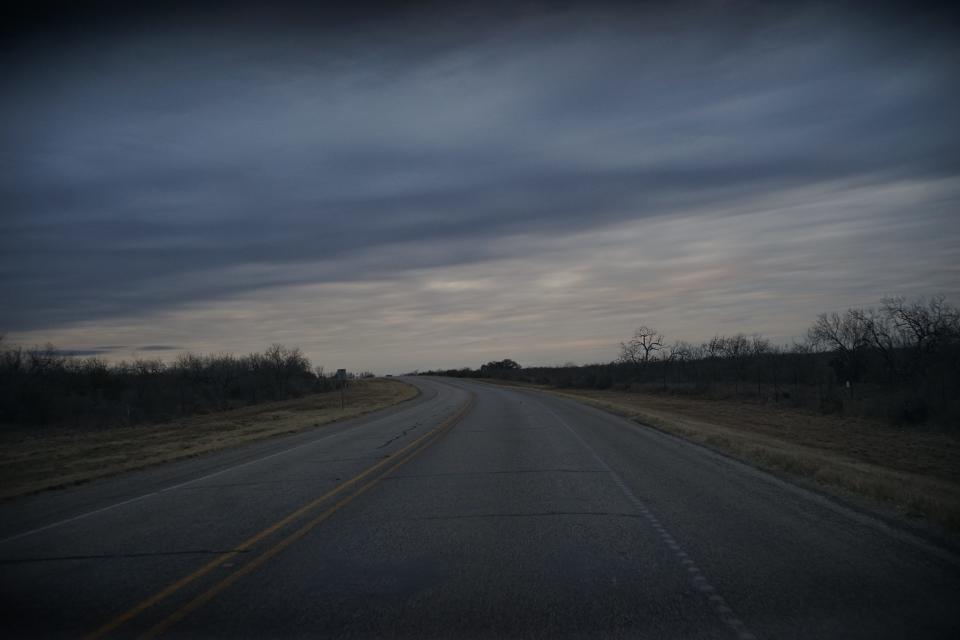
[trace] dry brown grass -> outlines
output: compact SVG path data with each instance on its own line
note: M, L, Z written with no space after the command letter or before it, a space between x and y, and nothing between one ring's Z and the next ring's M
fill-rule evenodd
M192 417L168 423L96 430L48 430L7 428L0 431L0 500L51 489L245 444L258 440L298 432L387 407L415 397L418 393L415 387L397 380L374 379L354 381L345 394L344 409L340 408L340 392L328 392L291 400L256 405L239 409Z
M581 390L555 390L537 387L546 392L575 399L715 449L775 473L812 480L829 491L863 497L910 515L923 516L955 530L960 530L960 437L955 433L913 427L899 428L875 421L822 415L771 404L757 404L674 395L613 391Z

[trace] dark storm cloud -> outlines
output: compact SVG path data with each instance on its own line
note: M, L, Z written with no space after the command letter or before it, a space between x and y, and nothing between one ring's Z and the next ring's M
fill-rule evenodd
M103 345L90 348L54 348L55 352L62 356L85 358L86 357L98 357L119 354L143 352L160 352L177 351L182 350L182 347L171 345L148 345L137 347L130 347L123 345Z
M95 349L57 349L56 353L62 356L75 357L92 357L101 356L111 352L111 350L105 349Z
M384 278L406 269L455 265L507 257L502 239L518 234L563 235L643 218L729 209L764 194L839 181L858 186L956 176L960 169L960 90L955 82L958 58L954 25L945 13L916 14L892 5L864 16L854 9L812 5L786 10L751 4L706 2L665 11L606 6L599 9L517 10L508 15L464 9L322 14L298 6L277 16L242 4L239 9L212 5L198 12L80 14L48 24L35 16L21 19L22 34L8 45L15 67L3 92L0 164L0 286L5 302L0 329L21 330L145 312L276 285ZM941 224L955 224L955 212L946 210Z

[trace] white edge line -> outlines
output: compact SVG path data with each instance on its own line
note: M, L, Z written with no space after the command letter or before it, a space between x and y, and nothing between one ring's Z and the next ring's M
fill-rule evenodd
M898 541L913 546L916 550L928 553L955 566L960 568L960 557L953 552L921 537L909 531L903 530L867 512L862 512L844 504L825 493L821 493L784 478L732 456L674 434L604 410L568 397L552 396L562 403L565 401L611 421L617 422L646 437L660 438L674 444L692 447L710 457L713 461L733 466L739 470L794 494L876 531L881 532Z
M328 434L310 441L252 460L225 468L218 471L119 502L26 531L4 538L0 539L0 545L52 529L101 513L152 497L244 467L264 461L323 441L352 431L348 430ZM361 426L369 427L384 420L396 418L395 414L375 419Z

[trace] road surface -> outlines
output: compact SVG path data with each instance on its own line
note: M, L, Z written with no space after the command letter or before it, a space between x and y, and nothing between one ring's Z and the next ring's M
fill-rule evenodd
M960 629L960 562L955 554L876 519L704 449L569 400L473 382L412 378L423 393L413 401L366 417L277 440L8 503L0 507L0 635L7 637L215 637L654 638L954 638Z

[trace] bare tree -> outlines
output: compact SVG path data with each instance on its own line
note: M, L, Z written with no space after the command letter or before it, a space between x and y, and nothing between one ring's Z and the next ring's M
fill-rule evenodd
M942 343L956 337L960 328L960 311L948 303L943 296L936 296L925 302L921 299L908 304L903 298L884 298L884 310L906 342L915 349L918 354L929 353L936 350Z
M878 310L871 308L866 310L858 309L852 309L848 312L856 323L864 329L866 343L880 355L884 362L887 372L891 379L896 378L898 368L896 354L898 349L903 346L902 336L893 324L891 314L885 309Z
M650 361L651 357L663 348L664 337L658 331L643 324L635 333L632 339L627 342L621 342L621 348L620 361L643 367Z
M762 398L762 378L763 364L765 363L766 357L771 351L771 346L769 340L759 335L753 335L750 347L750 351L753 357L756 369L757 377L757 394L758 400Z
M659 351L659 357L661 362L662 386L664 390L667 388L667 377L672 364L677 363L682 368L684 362L690 359L693 351L693 348L688 342L678 341L668 347L664 348Z
M904 298L889 298L884 300L883 310L898 334L907 361L900 372L912 380L915 388L937 384L940 390L939 403L943 409L948 406L948 380L952 377L955 381L960 369L960 360L957 356L957 348L960 344L960 310L948 303L943 296L936 296L926 301L920 299L907 303Z
M751 354L751 343L743 333L721 338L723 357L732 363L735 371L735 395L739 396L740 388L740 384L744 379L748 361Z
M692 358L696 347L685 341L676 341L670 348L670 355L672 360L682 363Z
M816 322L807 332L807 337L814 348L836 353L841 376L850 381L857 381L860 375L864 350L870 345L870 327L865 315L857 310L849 309L842 315L836 313L819 315Z

